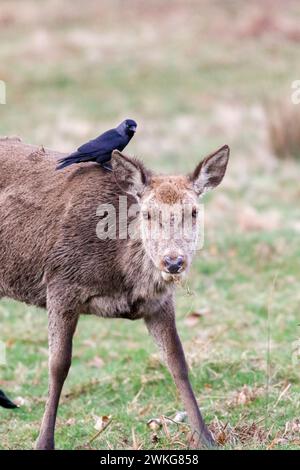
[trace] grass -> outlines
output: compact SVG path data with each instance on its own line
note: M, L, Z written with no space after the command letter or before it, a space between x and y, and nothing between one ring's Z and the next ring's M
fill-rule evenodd
M276 4L269 28L259 34L257 18L263 17L268 7L264 2L251 2L252 6L240 8L239 2L196 2L174 1L168 15L163 15L165 2L131 2L131 7L119 14L116 3L90 1L84 9L77 3L55 10L48 0L43 1L45 10L37 8L34 0L25 0L21 6L14 1L4 1L0 16L0 79L7 82L7 105L1 105L0 134L19 134L27 141L67 151L128 115L138 119L139 132L127 151L141 156L147 165L158 171L190 171L202 156L226 142L232 149L230 166L223 185L205 199L205 246L197 255L187 284L178 289L177 302L178 328L184 343L194 388L205 418L220 444L226 448L294 449L299 447L299 312L299 161L277 161L267 140L268 117L264 112L264 101L289 97L292 80L299 79L297 29L300 13L298 2L289 1L287 7ZM168 426L170 435L163 428L153 432L147 425L148 419L174 415L183 409L168 372L160 362L157 352L142 323L82 317L75 338L73 365L64 389L58 419L56 439L58 448L128 449L183 448L186 444L186 425ZM46 312L5 299L0 302L1 339L7 346L7 365L0 367L0 385L13 397L21 397L23 405L16 411L0 410L0 449L31 449L37 436L45 402L47 386L47 353ZM107 429L91 442L96 433L95 422L100 416L111 416L112 420ZM207 312L191 326L188 313L199 310Z

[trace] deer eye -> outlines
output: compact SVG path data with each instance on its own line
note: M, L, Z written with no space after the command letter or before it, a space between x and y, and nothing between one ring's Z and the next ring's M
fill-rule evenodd
M108 212L109 211L105 211L104 214L103 214L99 217L100 219L101 220L105 218L106 216L107 218Z
M151 218L150 212L148 211L143 211L143 218L146 220L150 220Z
M195 206L192 210L192 217L195 218L197 217L198 211L196 207Z

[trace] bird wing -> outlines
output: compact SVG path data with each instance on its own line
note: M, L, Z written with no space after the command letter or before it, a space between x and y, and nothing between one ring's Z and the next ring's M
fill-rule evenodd
M110 130L105 132L95 139L89 141L78 148L77 150L81 155L97 153L98 155L102 154L106 154L119 147L123 143L123 139L114 128Z
M8 398L1 389L0 392L0 406L4 407L5 408L17 408L17 405L15 404L10 400Z

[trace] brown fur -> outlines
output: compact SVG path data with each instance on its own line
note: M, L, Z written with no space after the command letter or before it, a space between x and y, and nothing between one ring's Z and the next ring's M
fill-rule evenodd
M182 202L182 197L186 190L190 188L191 184L186 177L176 176L165 177L161 176L157 176L152 179L151 186L157 200L162 203L167 204L176 204Z
M198 436L197 442L212 443L212 439L203 422L188 380L187 370L181 345L176 331L173 296L173 284L162 277L160 268L147 253L141 239L100 240L95 233L99 218L96 213L98 205L109 202L118 209L118 196L129 190L128 201L135 202L136 196L143 199L142 192L170 205L182 199L187 191L192 191L193 180L187 177L152 176L140 162L120 154L114 154L114 174L106 172L97 164L89 163L79 167L75 166L60 172L54 171L58 160L63 154L25 144L15 139L0 139L0 297L6 296L35 306L48 308L49 328L49 395L37 447L41 449L54 449L54 429L59 396L71 363L72 339L80 313L93 314L105 317L144 318L147 325L163 352L187 410L192 427Z

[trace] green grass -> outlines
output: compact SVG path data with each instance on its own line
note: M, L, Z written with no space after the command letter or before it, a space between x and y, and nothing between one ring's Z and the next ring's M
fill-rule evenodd
M60 12L54 12L48 0L44 1L47 15L36 9L37 2L25 0L22 9L16 1L3 1L4 9L0 16L0 79L7 81L7 105L0 107L0 134L19 134L27 141L67 151L126 116L135 117L140 124L138 134L128 149L128 153L137 154L155 171L189 172L203 155L228 142L231 148L231 161L223 185L205 199L205 246L196 256L187 284L178 289L177 302L178 328L185 347L194 389L207 422L224 448L275 448L294 449L299 446L300 436L296 421L299 417L300 390L299 377L299 262L299 162L279 162L271 155L265 132L267 116L262 113L264 101L289 97L291 82L300 77L299 44L285 36L283 19L296 27L300 14L298 2L289 2L289 8L279 7L280 26L261 35L241 35L241 31L254 19L252 8L240 7L239 2L208 2L200 9L198 3L173 1L172 15L159 14L165 2L142 8L133 0L130 9L120 15L112 3L90 1L85 7L65 5ZM58 418L56 438L57 447L66 449L181 448L186 445L186 426L169 426L169 437L161 428L155 437L147 425L148 420L163 415L171 417L183 409L171 379L142 323L81 317L75 339L73 364L63 392ZM4 298L0 303L0 339L7 345L7 366L0 366L0 386L14 397L22 397L25 403L16 411L0 410L0 449L31 449L37 436L46 398L47 384L47 313ZM110 426L93 441L95 416L112 416ZM187 321L188 313L201 309L208 311L192 328ZM256 14L264 14L264 1L256 4Z

